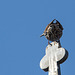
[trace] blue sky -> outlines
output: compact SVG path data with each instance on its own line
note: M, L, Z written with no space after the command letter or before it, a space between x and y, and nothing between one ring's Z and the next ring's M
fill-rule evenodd
M64 29L62 39L61 37L61 41L62 47L63 47L67 49L69 53L69 56L67 60L62 64L61 65L61 71L62 75L73 75L75 72L75 53L75 32L75 1L73 0L0 0L0 75L48 75L48 73L41 70L39 64L41 59L45 54L45 49L48 44L48 42L46 38L44 37L40 38L40 36L43 32L45 28L52 20L56 18L62 24Z

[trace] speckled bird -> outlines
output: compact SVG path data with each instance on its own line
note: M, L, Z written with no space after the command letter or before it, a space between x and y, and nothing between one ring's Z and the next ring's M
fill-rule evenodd
M45 36L48 40L48 45L50 40L51 41L53 42L54 41L59 41L62 35L63 28L61 24L59 22L59 20L58 22L55 18L53 21L48 24L43 33L40 37ZM55 19L56 21L54 24Z

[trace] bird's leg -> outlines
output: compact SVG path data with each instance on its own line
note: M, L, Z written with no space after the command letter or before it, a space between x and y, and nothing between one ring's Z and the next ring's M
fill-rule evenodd
M61 46L60 40L58 40L58 41L59 45L59 49Z
M48 39L48 45L52 46L52 45L49 41Z
M50 44L49 40L48 39L48 44Z

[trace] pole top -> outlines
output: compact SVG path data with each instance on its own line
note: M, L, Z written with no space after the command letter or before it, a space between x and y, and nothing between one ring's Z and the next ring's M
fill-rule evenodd
M44 71L48 71L49 65L49 58L51 58L55 60L55 54L57 58L56 62L60 64L64 62L67 58L68 57L68 53L66 49L61 47L60 42L53 42L46 47L46 52L45 56L41 59L40 64L40 68L44 70ZM52 54L52 58L51 56Z

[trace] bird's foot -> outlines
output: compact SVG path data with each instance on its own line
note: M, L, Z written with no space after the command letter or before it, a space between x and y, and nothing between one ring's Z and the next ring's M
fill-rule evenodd
M59 47L58 48L62 47L61 46L60 40L55 41L58 43L59 43Z
M52 45L48 40L48 45L51 45L52 47Z

